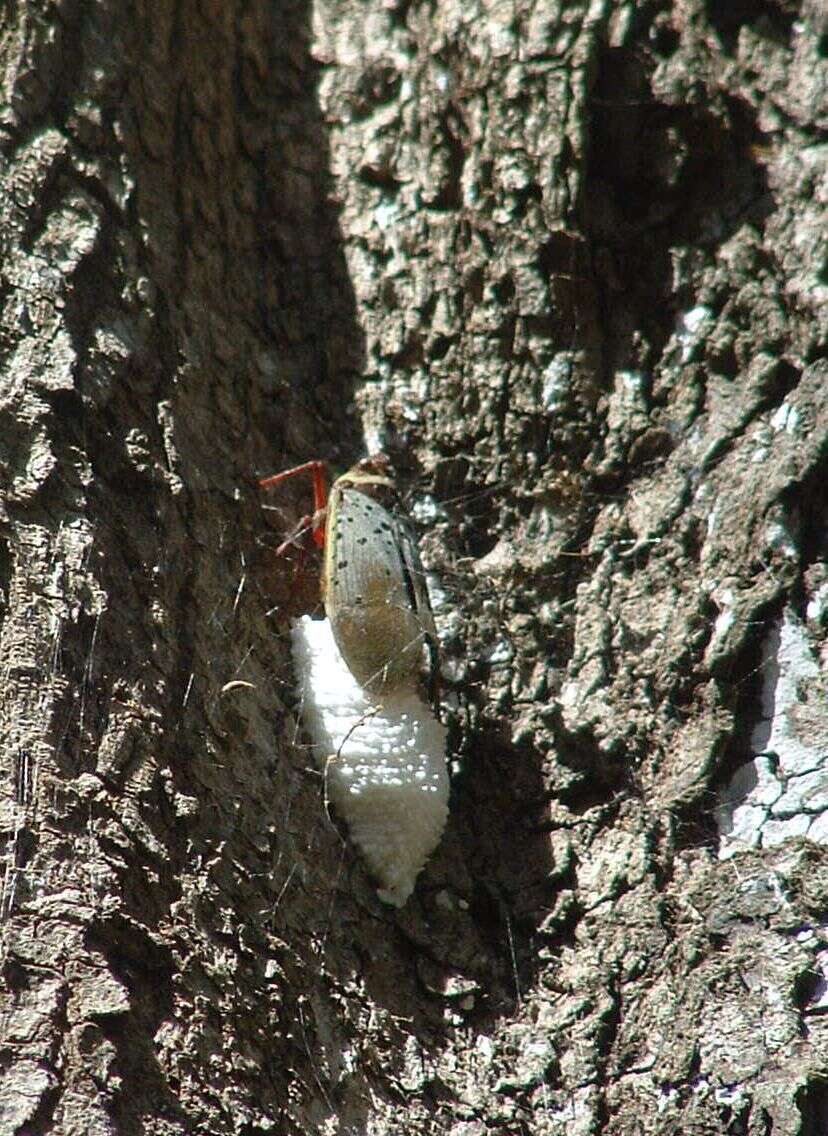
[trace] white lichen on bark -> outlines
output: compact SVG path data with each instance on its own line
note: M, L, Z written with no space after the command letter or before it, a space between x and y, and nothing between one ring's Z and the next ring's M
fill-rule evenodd
M770 847L792 836L805 836L818 843L828 843L828 702L825 696L825 681L811 649L805 627L791 609L786 609L779 621L770 628L763 647L762 717L753 731L751 742L755 757L738 769L725 791L719 810L720 854L724 859L748 847Z

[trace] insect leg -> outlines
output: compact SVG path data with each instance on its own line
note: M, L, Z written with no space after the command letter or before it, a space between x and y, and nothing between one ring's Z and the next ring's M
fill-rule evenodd
M313 479L314 493L314 512L312 518L303 518L303 524L310 519L312 526L312 534L314 541L320 549L324 546L325 514L328 496L325 463L318 460L313 460L271 476L260 480L258 485L263 489L270 489L283 482L295 475L303 473L311 473Z

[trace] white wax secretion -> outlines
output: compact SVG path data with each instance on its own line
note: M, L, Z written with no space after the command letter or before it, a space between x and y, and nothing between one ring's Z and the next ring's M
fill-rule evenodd
M411 894L417 876L440 839L447 819L449 786L446 765L446 730L414 689L395 690L374 696L366 695L349 670L336 645L328 619L315 620L306 615L294 623L292 638L303 720L313 744L316 759L325 772L327 796L347 825L371 872L382 885L377 894L386 903L401 907Z

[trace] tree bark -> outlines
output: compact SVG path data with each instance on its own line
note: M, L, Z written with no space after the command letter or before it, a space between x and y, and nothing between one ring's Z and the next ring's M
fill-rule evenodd
M405 0L87 5L33 1L9 11L2 43L2 368L0 372L0 742L3 836L0 1134L95 1133L803 1134L828 1129L828 855L828 560L826 556L828 21L818 0L538 3L414 6ZM452 779L450 826L403 910L385 908L325 797L299 724L289 652L290 615L313 604L318 581L272 554L306 504L299 486L260 505L255 478L315 456L345 467L366 449L390 453L419 526L441 634Z

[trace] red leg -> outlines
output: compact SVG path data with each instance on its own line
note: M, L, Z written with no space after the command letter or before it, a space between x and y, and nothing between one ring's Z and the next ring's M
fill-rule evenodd
M314 498L314 513L312 518L303 518L303 523L310 519L312 527L312 537L317 546L322 548L324 544L325 513L327 504L327 490L326 467L323 461L314 460L263 479L259 483L261 488L268 489L280 484L289 478L297 474L308 472L313 476ZM291 544L290 540L285 544Z

